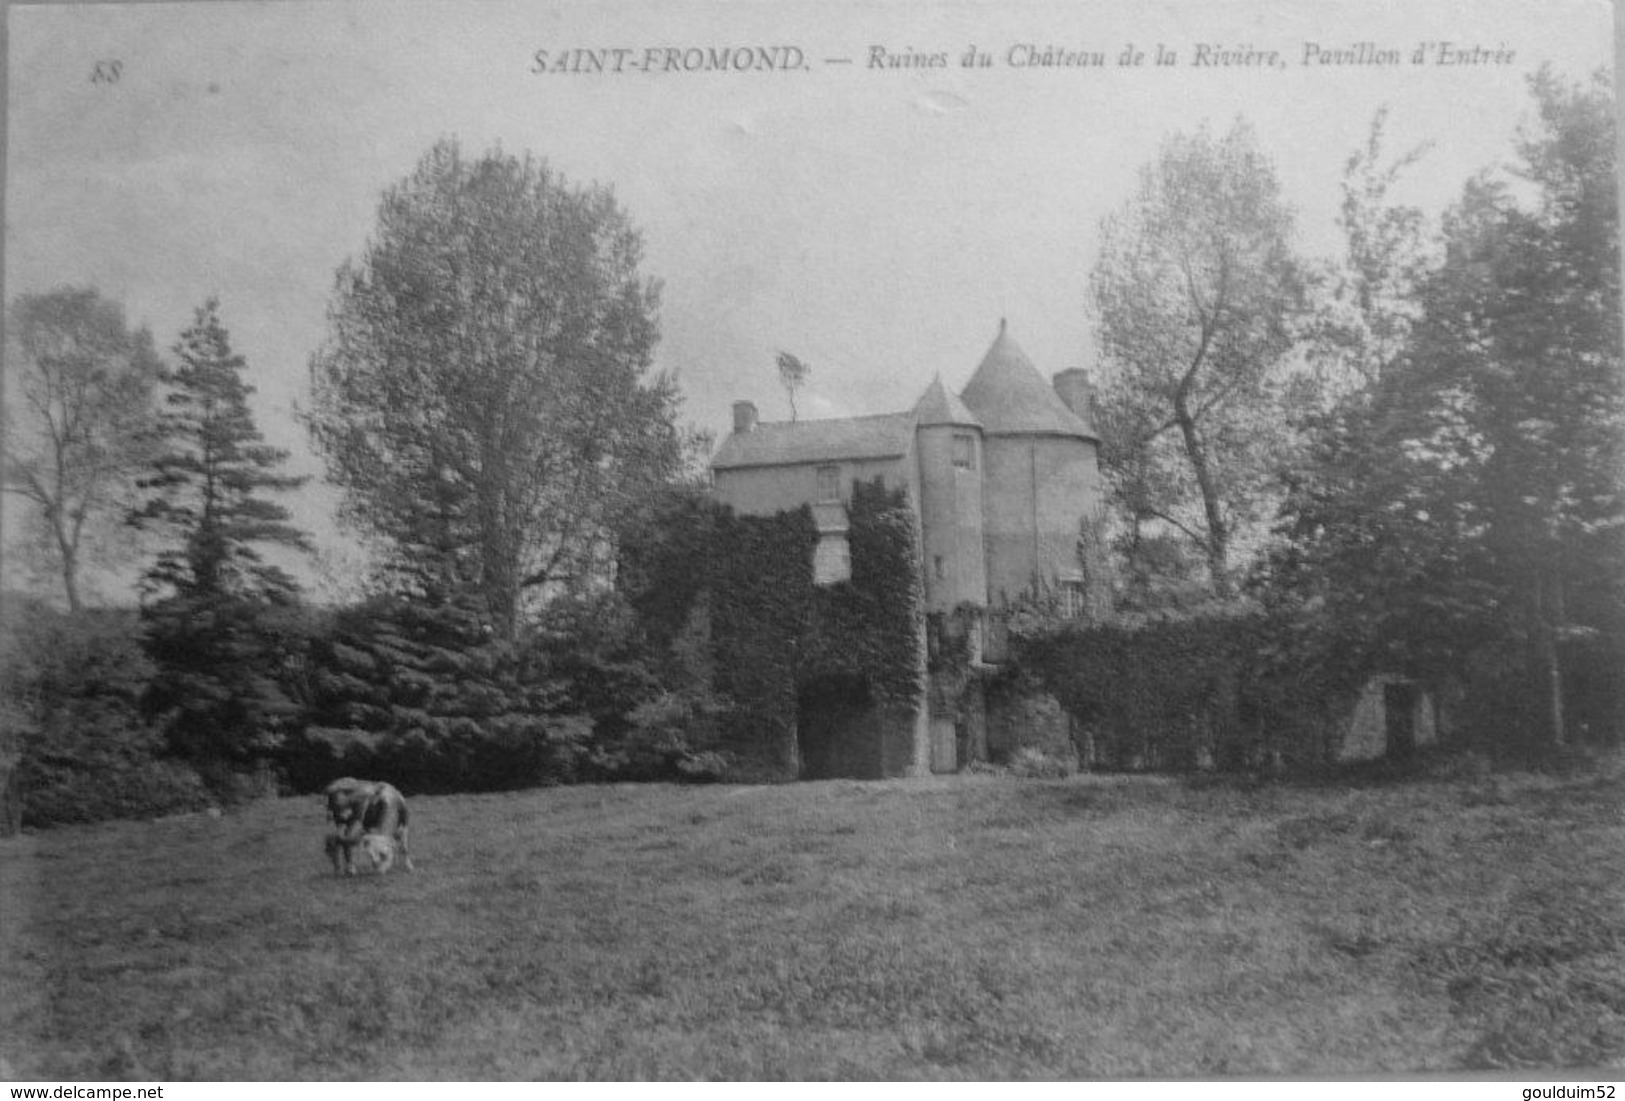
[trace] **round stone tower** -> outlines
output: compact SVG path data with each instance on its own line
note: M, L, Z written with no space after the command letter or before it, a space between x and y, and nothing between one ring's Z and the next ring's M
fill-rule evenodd
M1088 420L1088 380L1078 372L1062 372L1057 384L1079 408L1077 412L1050 386L1014 340L1001 320L998 334L962 394L963 404L981 425L985 466L982 489L987 595L993 605L1015 600L1037 587L1054 590L1082 582L1082 572L1077 551L1082 520L1099 512L1102 492L1098 464L1099 439Z
M985 462L982 427L962 402L946 390L939 377L935 379L915 407L925 604L927 612L949 612L965 601L986 608L988 594L983 519L983 469Z

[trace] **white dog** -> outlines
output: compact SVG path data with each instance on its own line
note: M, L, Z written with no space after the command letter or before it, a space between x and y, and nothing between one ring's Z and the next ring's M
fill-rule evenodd
M360 847L364 860L376 872L381 874L391 870L395 857L395 844L390 836L380 833L365 833L360 840Z

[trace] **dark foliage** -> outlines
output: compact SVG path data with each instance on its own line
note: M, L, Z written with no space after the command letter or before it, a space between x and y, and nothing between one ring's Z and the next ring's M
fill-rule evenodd
M885 718L911 713L922 693L925 659L919 630L921 599L913 520L902 491L859 482L854 485L849 507L851 580L824 586L812 584L812 557L818 534L806 507L768 517L738 517L725 510L718 516L710 577L710 610L718 692L734 705L729 715L727 747L740 756L758 758L769 776L795 776L800 760L795 721L801 694L826 692L833 681L861 686L861 694ZM899 763L883 761L875 767L891 772Z
M812 556L817 537L810 510L803 508L769 517L739 516L726 509L718 515L710 572L711 625L716 658L717 690L736 705L727 729L726 748L745 756L762 758L782 775L794 776L798 757L795 741L796 677L799 644L812 616Z
M715 511L704 494L674 486L621 534L616 590L558 598L513 642L501 637L475 589L383 596L343 609L312 649L308 679L309 727L289 750L286 767L294 786L309 790L344 772L385 776L408 790L482 790L574 781L716 779L725 768L717 752L723 706L713 689L705 590Z
M1338 716L1352 704L1363 678L1309 643L1304 624L1243 605L1211 604L1207 609L1157 616L1123 616L1108 624L1088 625L1058 621L1044 627L1031 627L1015 635L1018 666L1037 675L1071 715L1092 728L1097 762L1107 768L1183 770L1212 767L1225 770L1274 768L1313 770L1331 761L1337 749Z
M564 693L535 648L500 638L490 626L482 596L471 592L437 605L394 597L378 598L338 614L327 637L318 640L310 655L310 721L286 755L290 781L307 790L346 773L385 777L410 792L514 789L575 778L587 751L588 717L560 711Z
M233 352L214 299L207 301L174 348L180 367L163 375L167 390L161 424L164 440L142 485L151 495L130 521L169 538L142 582L148 651L157 667L145 701L146 713L164 726L170 749L196 762L230 788L229 775L276 751L296 723L298 707L282 685L285 667L298 660L302 636L297 609L298 586L289 573L264 555L269 546L308 550L308 537L289 522L289 511L266 495L296 489L305 480L278 472L288 453L265 445L251 415L245 360Z
M1612 98L1606 77L1573 87L1545 69L1530 80L1538 117L1522 136L1516 173L1534 188L1528 201L1488 174L1472 179L1443 223L1441 264L1414 284L1414 313L1379 370L1313 427L1316 447L1291 480L1280 532L1287 538L1263 577L1270 597L1311 611L1329 631L1321 646L1357 661L1431 678L1454 677L1469 686L1473 735L1486 745L1522 741L1532 746L1617 736L1625 703L1616 678L1595 675L1625 660L1625 514L1618 484L1625 448L1625 409L1622 404L1618 224Z
M163 729L168 750L221 777L251 769L256 763L274 756L298 724L302 708L289 689L288 674L301 662L306 644L305 612L296 605L270 604L244 597L222 595L209 599L197 596L171 598L143 609L145 648L156 669L142 700L145 715Z
M308 479L277 473L290 453L264 444L248 403L254 389L246 380L247 361L232 351L228 332L220 322L218 301L212 298L196 311L195 319L173 348L181 366L160 376L166 389L160 427L163 441L141 486L151 495L130 517L131 524L170 536L173 544L161 551L143 583L148 597L203 598L231 595L272 602L291 599L298 587L287 571L265 558L264 549L272 545L308 550L308 536L289 522L289 510L264 496L268 493L298 489Z
M6 732L1 762L14 767L22 790L22 823L33 826L152 816L199 809L210 802L210 793L191 766L166 755L163 733L144 720L139 704L154 667L140 646L140 625L133 613L89 611L64 616L42 605L12 601L8 609L8 627L0 646L0 708Z

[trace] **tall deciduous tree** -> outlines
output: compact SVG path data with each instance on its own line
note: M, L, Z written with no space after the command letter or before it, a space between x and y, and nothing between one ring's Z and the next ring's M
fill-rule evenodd
M1395 202L1392 193L1406 171L1428 154L1429 142L1392 157L1383 146L1389 112L1385 106L1374 115L1365 143L1348 156L1341 185L1342 197L1337 221L1344 234L1345 249L1339 263L1324 275L1312 329L1313 357L1325 395L1335 399L1363 390L1368 396L1386 372L1406 350L1411 329L1421 312L1419 289L1436 260L1425 238L1427 221L1419 207Z
M1625 451L1614 115L1611 87L1600 75L1590 87L1573 87L1545 69L1530 81L1538 116L1519 141L1517 173L1538 189L1534 203L1520 206L1510 191L1482 182L1470 188L1447 227L1445 264L1428 288L1416 342L1416 364L1434 392L1459 401L1462 419L1478 440L1479 500L1513 638L1523 644L1531 673L1543 684L1548 735L1559 744L1566 740L1563 643L1595 633L1610 608L1618 619L1625 512L1620 480Z
M269 546L308 550L308 536L290 522L289 510L266 495L295 489L306 480L278 472L289 453L263 444L247 401L254 390L245 380L246 360L233 352L214 298L203 304L173 350L180 366L165 373L164 441L143 484L153 495L131 515L131 523L161 533L168 542L143 580L148 649L159 667L147 703L164 718L171 748L192 758L236 765L277 748L296 709L279 682L283 664L299 642L292 610L299 589L291 574L264 556Z
M1625 446L1615 154L1611 90L1604 79L1573 87L1547 70L1531 80L1537 115L1520 140L1515 171L1531 188L1516 188L1488 173L1473 179L1443 222L1443 261L1417 288L1418 311L1399 355L1360 399L1346 402L1319 438L1320 461L1288 503L1293 545L1285 560L1300 589L1322 595L1355 644L1372 648L1386 664L1461 675L1498 661L1517 698L1543 701L1533 713L1509 717L1561 744L1569 726L1566 666L1575 661L1616 665L1625 652L1625 508L1619 485ZM1583 703L1596 713L1596 695Z
M575 187L540 160L493 151L471 160L449 139L434 146L410 176L384 193L375 234L362 255L341 267L330 309L330 337L311 361L313 404L307 423L333 479L347 491L347 514L382 541L409 590L438 601L469 586L481 594L497 631L514 638L529 594L581 584L612 562L611 533L682 463L683 440L674 423L678 395L671 379L650 371L657 330L658 285L639 274L642 239L606 187Z
M112 520L122 521L134 477L144 464L156 421L153 393L160 366L148 331L128 329L122 308L90 288L61 288L47 293L21 295L11 306L6 349L5 488L28 502L39 525L43 549L61 583L70 611L81 609L81 569L96 544L114 545Z
M1280 368L1292 344L1291 324L1301 307L1302 277L1289 248L1292 220L1272 167L1246 124L1239 121L1219 139L1204 131L1167 139L1156 161L1142 168L1137 193L1124 209L1104 221L1102 253L1091 281L1101 347L1112 374L1102 394L1103 418L1113 432L1104 456L1132 521L1162 520L1195 541L1206 560L1212 585L1221 595L1231 591L1230 556L1238 525L1250 520L1283 430L1278 410L1287 393Z
M1276 598L1314 598L1318 639L1331 660L1359 678L1375 671L1438 675L1456 659L1462 633L1486 629L1480 618L1481 564L1467 534L1476 521L1467 496L1473 480L1457 456L1466 439L1458 432L1442 432L1431 441L1435 463L1424 468L1408 461L1421 453L1395 451L1393 437L1431 401L1408 368L1413 331L1424 310L1422 291L1440 252L1420 209L1394 202L1393 191L1406 170L1427 154L1425 144L1395 157L1385 149L1386 107L1374 115L1365 142L1345 160L1338 224L1344 235L1343 254L1316 272L1307 348L1324 407L1305 423L1310 446L1285 477L1289 490L1281 509L1283 545L1274 548L1268 570ZM1390 602L1374 595L1401 591L1408 598Z

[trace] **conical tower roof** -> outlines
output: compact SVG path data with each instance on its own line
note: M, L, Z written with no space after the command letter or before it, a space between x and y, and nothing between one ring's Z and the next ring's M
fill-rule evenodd
M961 395L965 404L989 434L1033 434L1073 436L1091 440L1097 437L1082 420L1068 408L1008 332L1002 318L998 334Z
M943 384L939 373L917 403L914 410L917 425L921 427L952 425L980 427L980 423L959 398L955 397Z

